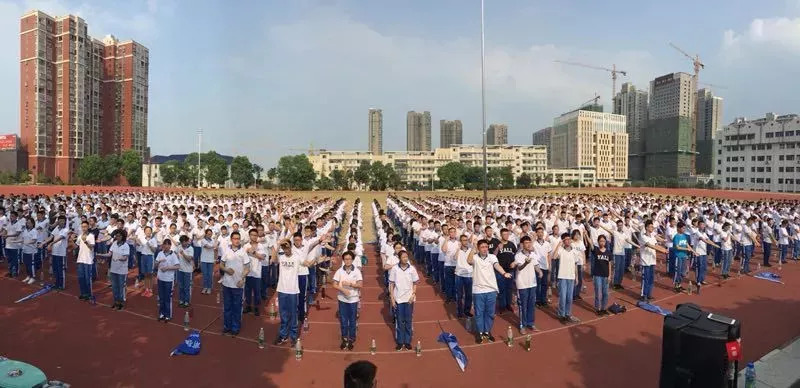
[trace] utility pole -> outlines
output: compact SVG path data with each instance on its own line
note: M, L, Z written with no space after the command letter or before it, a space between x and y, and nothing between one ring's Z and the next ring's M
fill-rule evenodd
M197 133L198 135L198 150L197 171L197 189L199 190L201 187L201 156L202 134L202 129L198 129Z
M481 0L481 92L482 114L482 129L483 151L483 206L485 211L487 209L488 201L488 196L487 192L488 188L488 175L487 152L486 123L485 85L485 44L484 21L484 0Z

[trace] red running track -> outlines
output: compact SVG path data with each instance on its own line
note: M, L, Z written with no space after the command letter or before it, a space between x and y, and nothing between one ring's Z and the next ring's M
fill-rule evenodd
M339 329L335 317L336 303L329 299L310 309L310 331L301 336L306 349L303 359L296 362L291 348L270 346L259 350L255 341L259 327L264 327L268 343L276 336L278 321L246 314L239 338L221 337L221 305L216 304L216 295L202 295L194 288L192 327L203 331L201 355L169 357L170 351L187 336L181 325L184 311L176 306L173 324L156 322L156 299L142 297L130 286L127 310L120 312L107 308L111 295L103 276L93 286L99 303L95 306L77 300L73 265L66 292L53 292L19 305L12 302L37 289L7 278L0 279L0 347L7 357L28 362L40 367L50 378L71 382L73 386L146 387L180 384L201 387L235 386L340 387L343 369L351 362L363 358L377 363L380 387L418 387L516 385L525 380L553 387L618 386L656 387L660 362L662 317L633 307L639 284L626 277L627 290L612 294L609 301L627 304L630 310L623 315L598 318L592 313L592 286L573 310L583 323L565 327L555 319L552 310L536 310L536 324L541 331L533 334L533 352L525 352L517 330L514 347L509 348L502 342L508 325L516 327L516 317L508 312L496 318L494 333L497 343L478 345L455 317L453 306L447 306L427 281L419 287L419 301L415 307L414 339L421 339L424 354L418 359L413 352L395 353L385 304L381 301L380 274L374 265L375 251L368 249L370 262L365 271L365 287L356 348L353 352L338 351ZM730 279L720 287L707 285L699 295L674 294L667 279L661 277L654 292L659 305L669 308L690 301L743 322L743 349L745 360L754 360L800 334L800 264L786 264L782 270L786 286L748 277ZM470 361L466 372L460 372L446 347L435 342L440 325L457 336ZM369 355L369 341L375 338L379 353ZM709 279L713 284L719 277L710 273Z

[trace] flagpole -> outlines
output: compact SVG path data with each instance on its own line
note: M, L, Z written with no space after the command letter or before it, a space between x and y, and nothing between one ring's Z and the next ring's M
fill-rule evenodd
M487 208L488 196L487 192L488 188L488 177L487 154L486 121L485 87L485 44L484 21L484 0L481 0L481 93L482 115L482 119L483 169L483 206L485 211Z

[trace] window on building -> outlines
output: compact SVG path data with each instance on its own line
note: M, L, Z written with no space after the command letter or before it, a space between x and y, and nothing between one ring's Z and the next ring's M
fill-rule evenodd
M778 170L778 172L784 172L784 167L779 167Z
M778 178L778 184L782 184L784 183L784 179L782 178Z
M726 182L730 183L728 182L730 182L730 177L726 177Z
M766 132L768 133L765 133L765 137L768 138L772 138L774 134L770 132Z

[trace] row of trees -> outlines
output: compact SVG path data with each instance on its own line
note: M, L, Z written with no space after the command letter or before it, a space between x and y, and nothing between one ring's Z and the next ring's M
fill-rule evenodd
M228 171L228 164L226 160L214 151L200 154L200 178L212 185L224 186L229 179L238 187L248 187L262 183L260 178L263 168L257 164L251 163L247 156L237 156L233 158L230 167L230 177ZM198 175L198 153L190 153L183 161L170 160L160 167L161 181L168 185L185 186L196 186Z
M455 189L460 189L475 190L483 188L483 168L479 166L467 166L459 162L451 162L437 169L438 187L450 190ZM515 179L511 167L490 168L487 175L487 188L494 190L498 189L525 188L530 188L534 181L538 186L541 182L542 176L531 177L528 173L523 173Z
M111 154L104 157L95 154L84 157L80 163L76 175L81 183L95 185L112 184L123 176L130 186L140 186L142 178L142 159L138 152L132 150L128 150L120 154Z
M399 176L392 166L377 162L372 163L362 162L355 171L347 170L334 170L327 176L319 176L318 177L306 155L301 154L297 155L280 157L277 167L268 170L267 175L270 181L276 180L279 188L294 190L311 190L315 188L322 190L350 190L354 188L380 191L390 189L400 189L402 185Z

